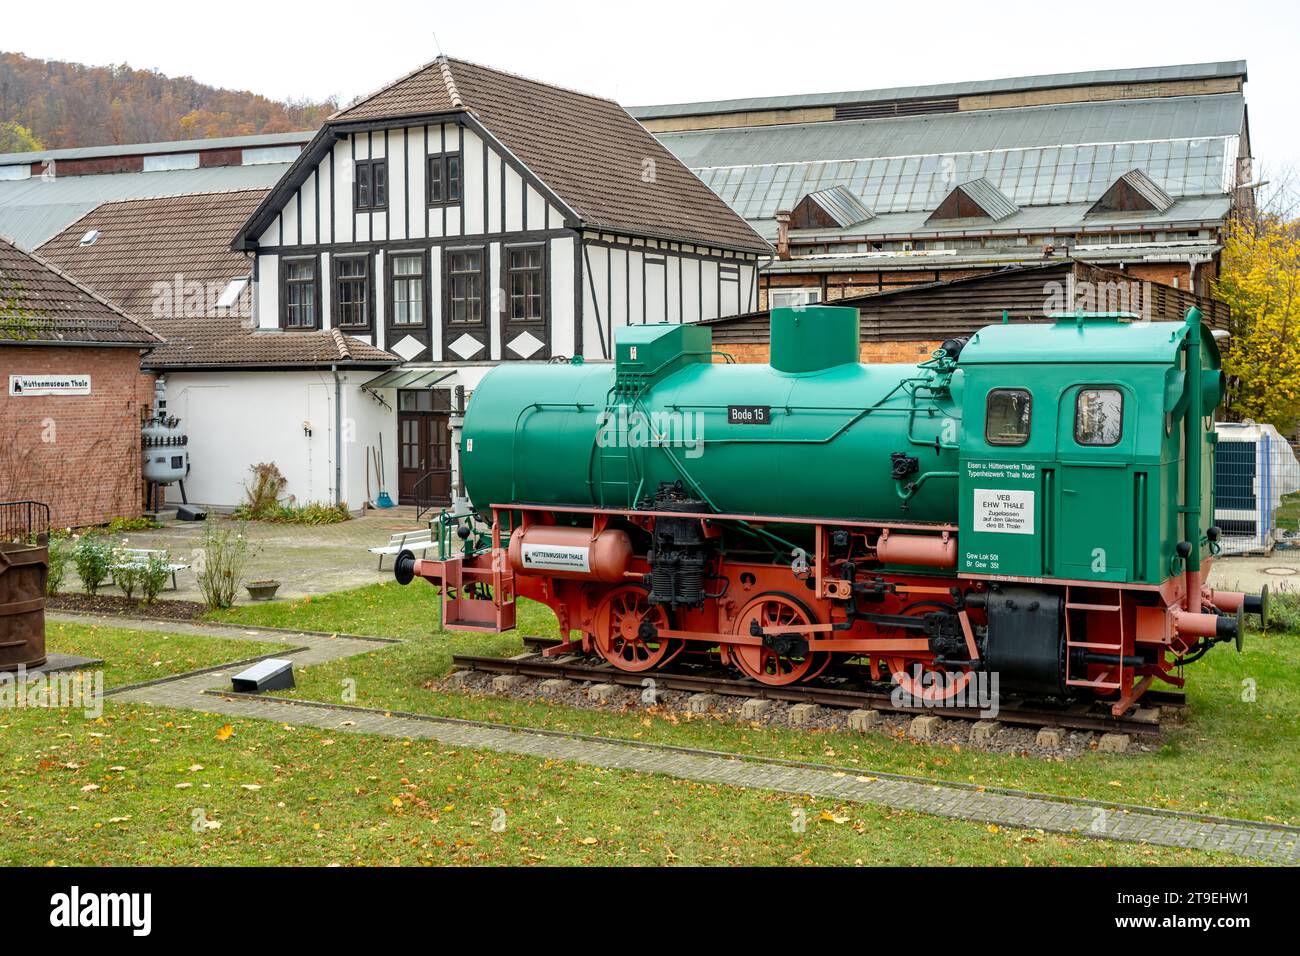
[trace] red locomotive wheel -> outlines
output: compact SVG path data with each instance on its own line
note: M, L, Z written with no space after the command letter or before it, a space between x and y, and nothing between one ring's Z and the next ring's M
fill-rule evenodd
M886 659L887 668L897 683L911 698L932 703L953 699L963 692L974 675L969 671L941 671L924 662L897 657L890 657Z
M814 678L826 668L832 656L824 652L795 655L783 655L768 646L728 644L731 659L746 676L768 685L785 685ZM802 626L814 623L810 612L796 599L780 593L768 593L750 602L735 619L733 633L750 635L752 621L757 621L760 627Z
M642 623L648 620L657 630L669 627L667 615L661 606L649 604L645 590L631 585L616 587L607 594L598 606L595 613L593 641L598 653L608 662L619 669L632 672L646 671L667 663L681 650L684 642L661 638L644 639L640 633Z

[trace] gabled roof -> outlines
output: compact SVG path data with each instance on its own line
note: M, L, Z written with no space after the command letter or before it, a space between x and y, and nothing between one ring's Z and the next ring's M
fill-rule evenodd
M309 368L336 365L348 367L379 368L400 364L402 359L336 329L305 332L284 332L249 328L237 317L165 320L156 323L167 339L167 344L151 353L142 363L145 368L159 370L206 369Z
M944 220L978 218L996 221L1006 218L1018 212L1018 207L1004 194L986 178L981 177L955 186L927 219L927 223Z
M357 122L391 125L404 118L460 115L527 168L572 216L571 224L766 254L771 247L617 103L457 59L441 57L333 115L281 185L294 184L295 174L304 179L338 134ZM259 232L278 199L279 187L240 232L240 241Z
M196 282L206 285L205 299L210 299L233 279L251 274L249 257L230 249L231 239L265 196L266 189L244 190L105 202L41 246L41 254L132 314L146 316L157 314L158 283L189 295L195 287L185 285ZM99 232L93 244L81 245L83 237L92 230ZM185 315L195 318L193 300ZM201 314L222 314L205 307Z
M792 214L792 222L797 223L801 221L810 223L812 228L847 228L864 223L874 218L874 213L843 185L837 185L830 188L810 193L801 199Z
M162 339L149 328L40 256L26 252L0 237L0 340L8 344L64 344L151 347L161 344Z
M1093 205L1088 211L1087 215L1134 212L1164 212L1174 205L1174 199L1140 169L1133 169L1120 176Z

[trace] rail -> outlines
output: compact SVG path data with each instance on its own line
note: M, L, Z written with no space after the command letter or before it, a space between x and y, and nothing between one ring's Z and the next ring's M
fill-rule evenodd
M524 637L525 645L533 654L512 659L463 655L452 656L454 667L540 679L558 678L641 687L651 678L659 689L816 704L823 706L974 720L983 719L979 708L959 707L938 708L896 703L890 691L879 686L849 686L838 676L835 685L823 679L800 685L773 686L727 677L708 671L681 668L642 673L621 671L604 664L546 658L544 652L560 642L548 638ZM1002 723L1037 727L1050 726L1097 732L1124 732L1146 735L1158 734L1163 729L1152 707L1121 717L1113 717L1107 709L1097 710L1093 702L1055 706L1001 699L996 719ZM1183 694L1150 692L1144 698L1144 703L1176 708L1185 705Z

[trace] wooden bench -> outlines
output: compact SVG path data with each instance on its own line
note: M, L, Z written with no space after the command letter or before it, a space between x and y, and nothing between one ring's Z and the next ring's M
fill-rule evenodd
M382 571L383 560L385 556L391 555L395 556L405 550L420 553L439 546L431 528L396 533L391 535L389 543L385 546L368 548L369 553L379 555L378 570Z
M170 557L169 553L164 550L136 549L117 549L116 553L121 557L115 562L112 569L126 567L145 568L154 556L166 559ZM178 571L190 569L190 564L174 563L167 559L167 569L172 580L173 590L178 590L176 575Z

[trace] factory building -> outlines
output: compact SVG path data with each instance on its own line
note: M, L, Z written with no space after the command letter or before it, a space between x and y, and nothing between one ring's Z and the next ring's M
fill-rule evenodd
M777 258L762 271L762 307L839 300L1065 257L1205 296L1215 276L1226 224L1235 210L1253 204L1253 170L1245 99L1246 64L1229 62L1086 72L911 87L641 107L630 111L726 202L777 247Z

